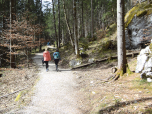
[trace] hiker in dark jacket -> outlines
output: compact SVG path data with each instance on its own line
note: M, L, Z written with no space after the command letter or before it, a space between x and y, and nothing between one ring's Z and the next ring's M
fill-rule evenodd
M61 61L59 50L55 50L57 51L53 53L53 56L56 67L57 72L58 70L58 64L60 59Z

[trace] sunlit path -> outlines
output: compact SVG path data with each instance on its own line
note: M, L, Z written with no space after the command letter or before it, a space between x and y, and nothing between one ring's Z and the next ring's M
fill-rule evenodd
M35 87L34 94L32 98L31 104L23 109L24 110L17 111L17 113L32 114L80 114L82 113L78 110L77 101L75 97L76 96L75 93L74 88L76 87L76 83L74 82L74 78L71 71L69 70L63 70L62 68L60 72L56 72L54 63L52 62L49 63L49 70L47 73L44 65L44 68L41 63L42 53L40 54L39 52L34 58L34 59L39 66L40 71L39 76L40 74L40 79L36 85Z

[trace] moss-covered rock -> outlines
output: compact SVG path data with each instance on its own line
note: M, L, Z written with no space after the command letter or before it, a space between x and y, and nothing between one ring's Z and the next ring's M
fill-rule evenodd
M86 51L82 48L81 50L80 48L80 57L84 58L88 57L88 55Z
M126 48L127 49L141 49L146 47L150 42L152 34L151 32L152 30L152 3L148 4L147 1L145 2L140 3L142 4L138 4L135 6L129 11L128 12L125 17L125 28L126 26L125 32Z
M147 1L140 4L138 4L135 6L130 10L129 10L125 16L125 28L129 25L132 20L134 16L141 17L139 16L150 15L152 12L152 4L148 4L147 2Z
M88 43L80 42L79 45L79 47L85 49L83 50L87 50L89 46L89 44Z
M147 14L147 11L146 10L142 10L137 12L137 17L140 17Z
M117 45L115 41L108 39L110 38L105 38L102 43L102 49L99 50L104 51L111 49L113 50L116 49Z
M152 44L151 42L149 49L150 48L151 51L152 49Z

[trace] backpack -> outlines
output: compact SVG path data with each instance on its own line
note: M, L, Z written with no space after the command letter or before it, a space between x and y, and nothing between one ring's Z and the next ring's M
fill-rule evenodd
M54 59L59 59L59 53L55 52L54 55Z

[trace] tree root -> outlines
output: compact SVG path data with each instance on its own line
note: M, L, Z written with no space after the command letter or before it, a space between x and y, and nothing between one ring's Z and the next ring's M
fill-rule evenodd
M123 70L122 69L118 70L117 69L116 67L112 67L112 71L114 74L107 78L107 82L110 82L118 80L120 77L121 76L123 75Z

